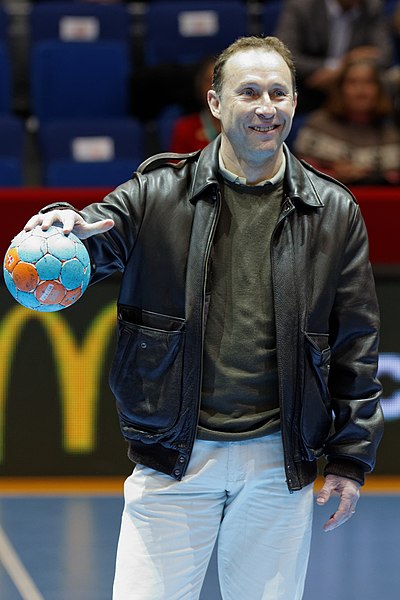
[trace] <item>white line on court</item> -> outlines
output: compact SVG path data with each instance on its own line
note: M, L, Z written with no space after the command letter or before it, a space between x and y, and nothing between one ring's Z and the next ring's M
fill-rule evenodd
M41 594L21 561L2 527L0 525L0 561L4 566L14 584L20 593L23 600L44 600L44 598Z

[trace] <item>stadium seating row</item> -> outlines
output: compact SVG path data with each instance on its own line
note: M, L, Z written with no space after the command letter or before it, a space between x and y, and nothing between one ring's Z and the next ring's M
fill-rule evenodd
M38 127L38 142L42 161L43 181L44 185L113 185L127 178L144 157L142 125L130 115L131 100L130 96L132 71L136 60L143 60L144 66L153 67L162 64L181 64L196 63L206 54L217 52L234 39L249 32L246 4L239 0L191 1L184 2L160 0L149 3L143 16L144 38L143 54L140 58L132 55L134 24L135 17L126 4L107 5L79 2L53 1L32 2L28 16L29 72L30 111ZM21 158L24 143L23 126L11 112L12 66L9 61L7 36L9 21L6 9L0 8L0 107L2 133L0 155L0 185L21 185L23 181ZM276 18L279 1L266 5L266 15L274 7ZM274 24L269 16L267 20L270 33Z
M270 0L259 5L259 31L252 30L247 3L241 0L153 0L147 3L140 22L144 32L140 56L133 51L137 14L131 11L129 4L101 4L60 0L43 0L31 4L28 16L28 70L30 111L38 127L38 141L43 163L43 184L48 185L113 185L126 178L144 157L144 128L131 114L131 79L134 70L139 63L150 69L165 64L195 65L206 55L216 53L240 35L255 33L273 34L282 4L282 0ZM0 160L0 185L23 185L23 175L21 162L24 140L24 126L12 113L12 65L10 60L8 38L10 20L6 8L0 7L0 113L1 117ZM162 148L167 150L169 123L164 129L158 122Z
M131 55L134 17L126 5L119 4L105 5L86 2L64 2L52 0L33 4L28 15L28 28L30 56L28 76L31 82L31 112L40 119L59 117L58 112L67 110L70 103L74 110L88 110L76 103L75 87L84 85L82 98L90 88L100 101L107 87L114 88L115 96L122 95L118 106L108 104L95 110L110 110L111 115L126 113L129 100L128 87L128 78L137 63L142 60L145 67L154 67L161 64L195 64L206 54L215 54L237 37L250 32L246 7L240 0L233 0L229 3L224 0L208 1L204 0L172 1L160 0L150 3L144 14L144 43L141 57ZM281 7L280 1L265 4L262 14L262 28L265 33L272 33ZM0 12L0 37L6 45L7 15L4 9ZM72 94L71 103L68 102L68 94ZM87 104L91 104L90 94ZM76 80L76 85L71 85Z

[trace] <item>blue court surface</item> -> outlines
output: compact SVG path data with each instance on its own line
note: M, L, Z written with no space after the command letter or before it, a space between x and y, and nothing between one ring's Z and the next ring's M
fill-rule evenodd
M22 491L2 493L0 483L0 600L110 600L116 546L123 498L118 491L90 492L83 490L26 493ZM328 507L315 507L312 549L304 600L398 600L400 596L400 492L387 490L383 493L364 493L359 503L356 515L345 525L333 532L323 533L322 526L336 504L332 499ZM200 600L221 600L217 582L215 556L212 557Z

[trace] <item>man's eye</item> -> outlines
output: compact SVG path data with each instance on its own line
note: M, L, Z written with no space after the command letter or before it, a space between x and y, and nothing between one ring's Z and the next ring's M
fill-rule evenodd
M250 88L247 88L243 90L243 95L250 97L253 97L255 94L254 90Z
M283 98L287 96L287 93L285 91L281 90L275 90L272 94L273 97L278 98Z

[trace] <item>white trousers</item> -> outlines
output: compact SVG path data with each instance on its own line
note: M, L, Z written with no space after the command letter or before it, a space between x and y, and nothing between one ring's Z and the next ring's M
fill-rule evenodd
M125 483L125 502L117 554L113 600L198 600L213 548L217 540L218 571L223 600L298 600L302 597L310 547L313 504L313 485L308 486L301 491L290 494L285 483L281 437L279 433L250 441L224 442L196 441L187 473L181 482L139 464Z

